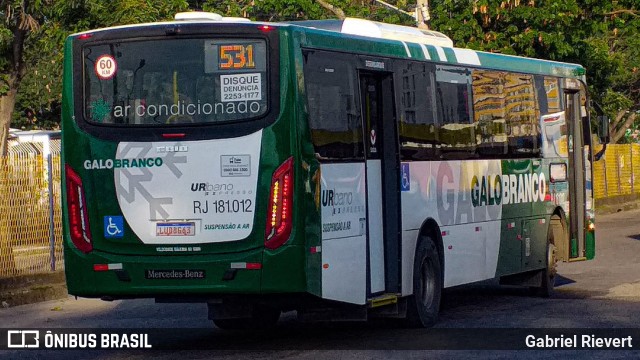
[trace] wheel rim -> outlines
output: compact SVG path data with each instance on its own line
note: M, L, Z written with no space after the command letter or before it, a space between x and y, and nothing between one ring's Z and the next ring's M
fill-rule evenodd
M420 301L423 306L427 308L431 307L434 300L435 294L435 272L433 264L428 257L423 257L420 268L421 274L421 282Z

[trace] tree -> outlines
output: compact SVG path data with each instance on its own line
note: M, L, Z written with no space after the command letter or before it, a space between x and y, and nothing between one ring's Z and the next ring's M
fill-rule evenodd
M635 3L631 1L617 1L614 7L608 8L602 14L605 20L606 27L602 33L602 37L589 39L600 46L600 52L607 50L604 61L599 64L604 67L608 64L613 67L596 90L598 98L604 105L612 120L611 139L613 143L626 140L625 136L630 128L638 128L640 120L640 35L640 11L630 7Z
M6 158L9 129L19 86L26 72L26 66L24 54L25 43L30 32L36 31L40 26L42 18L37 10L44 4L40 1L34 1L25 0L21 1L1 1L0 7L0 58L0 194L8 194L9 184ZM4 216L0 217L0 262L6 266L9 273L14 273L16 269L13 256L10 226L7 214L10 204L8 196L3 196L0 200L0 210Z
M25 46L25 65L26 71L18 89L15 108L11 121L12 127L26 129L54 129L59 127L61 112L61 81L63 49L64 38L70 33L59 22L45 21L38 30L31 34L31 38Z
M237 1L227 0L208 0L201 4L203 10L220 13L225 16L239 16L262 21L283 21L312 20L334 18L342 19L346 17L357 17L393 23L415 24L414 20L396 11L374 3L370 0L263 0L259 1L251 0L241 0ZM412 6L407 4L406 0L399 0L395 5L401 7L415 7L415 2Z
M20 1L3 1L0 10L0 46L0 69L1 73L0 80L0 157L6 155L8 135L11 119L15 105L17 92L26 71L26 65L24 55L25 44L29 33L35 31L39 28L43 18L40 8L45 5L43 0L24 0Z

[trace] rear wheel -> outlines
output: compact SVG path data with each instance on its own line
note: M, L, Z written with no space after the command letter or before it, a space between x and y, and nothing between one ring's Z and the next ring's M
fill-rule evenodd
M257 306L252 311L251 317L245 318L217 319L213 320L214 325L219 328L225 330L263 329L266 329L274 327L278 321L281 313L279 309Z
M409 325L417 327L431 327L436 323L438 316L441 298L442 286L442 272L441 265L437 249L433 240L428 236L421 236L418 242L414 261L413 280L413 296L408 300L407 317L407 321Z

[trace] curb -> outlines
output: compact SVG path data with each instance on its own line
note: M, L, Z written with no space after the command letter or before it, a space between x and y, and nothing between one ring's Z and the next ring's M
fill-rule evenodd
M634 210L640 208L640 204L637 202L628 202L626 203L622 203L606 205L598 205L596 209L596 215L600 215L611 214L619 212Z
M640 194L634 194L620 195L602 198L595 199L596 214L609 214L618 212L631 210L638 209L640 205Z
M63 270L51 273L19 276L10 278L0 279L0 307L5 308L21 305L58 299L66 298L68 294Z

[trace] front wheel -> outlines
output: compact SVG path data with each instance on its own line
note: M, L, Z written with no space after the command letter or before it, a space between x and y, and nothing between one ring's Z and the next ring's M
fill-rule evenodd
M436 323L438 316L441 298L442 288L442 270L440 260L436 246L433 240L428 236L421 236L418 242L414 261L413 278L413 296L408 300L407 317L407 321L409 325L416 327L431 327Z
M546 264L546 268L542 270L542 277L540 285L536 290L538 295L542 297L550 297L553 293L557 271L557 249L554 244L555 243L553 227L553 223L549 227L547 239Z

